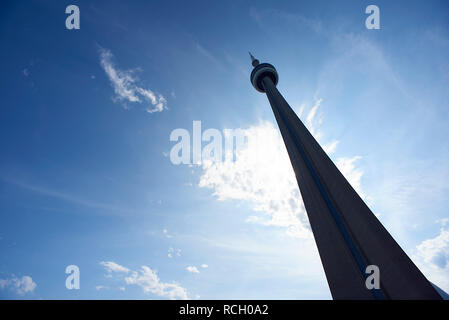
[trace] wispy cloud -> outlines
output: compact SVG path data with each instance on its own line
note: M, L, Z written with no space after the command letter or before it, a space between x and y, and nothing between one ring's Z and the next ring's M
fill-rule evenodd
M297 241L286 238L282 232L277 232L275 229L265 228L259 232L245 233L239 233L232 237L224 235L219 237L201 237L197 238L221 256L226 256L233 264L237 265L248 266L243 270L239 270L243 275L248 274L248 278L255 277L260 277L261 282L265 279L267 273L274 272L276 278L293 279L301 288L301 298L316 298L327 299L331 298L326 280L315 242L313 238L303 239Z
M147 102L145 109L148 113L161 112L165 109L167 109L167 101L161 94L157 94L151 90L143 88L138 85L138 78L134 75L138 69L130 70L121 70L115 67L113 60L113 55L110 50L100 48L100 63L111 83L114 89L115 95L114 99L122 102L125 108L127 108L127 102L134 103L140 103Z
M363 173L363 171L355 166L356 161L362 158L361 156L356 156L352 157L347 157L337 158L336 165L338 168L348 180L352 186L362 198L366 198L361 186L361 180Z
M105 203L90 200L86 199L81 196L70 193L63 192L55 189L46 187L36 184L32 184L28 182L0 177L0 181L4 181L5 182L30 191L46 196L59 199L65 201L78 205L90 208L106 210L108 212L129 213L129 210L118 208L112 205Z
M130 270L127 268L120 265L116 263L111 261L105 262L104 261L99 263L106 268L104 269L109 273L115 272L124 273L128 273Z
M321 143L322 139L322 133L319 129L319 127L322 123L323 119L321 114L318 113L318 110L323 100L321 98L316 100L314 104L308 113L305 118L305 124L308 129L317 141ZM321 145L328 155L334 153L339 142L338 140L333 140L327 143ZM300 118L304 111L304 104L299 107L298 115Z
M14 276L8 279L0 279L0 289L3 289L8 288L12 290L16 293L20 295L24 295L24 294L33 292L37 285L36 284L30 276L23 276L20 278Z
M98 291L103 290L103 289L107 289L108 288L102 285L98 285L94 288Z
M170 234L169 233L167 229L163 229L162 232L166 238L171 238L174 237Z
M211 62L218 68L222 70L224 70L225 69L222 62L217 58L209 51L197 42L195 45L196 50L203 56Z
M428 225L431 220L435 220L441 217L443 222L446 215L447 217L446 204L446 200L449 193L449 168L445 157L441 159L424 161L411 158L406 162L400 162L393 165L388 165L382 170L380 179L376 181L377 187L369 191L371 195L376 201L376 205L379 205L379 210L382 215L382 222L388 226L389 231L393 233L398 239L404 243L416 243L416 236L419 236L420 227ZM419 230L414 230L417 226ZM410 251L414 247L409 247Z
M274 9L259 9L251 6L249 14L252 19L263 29L269 30L266 28L268 24L264 21L270 21L270 23L280 24L284 26L289 26L288 30L294 30L307 28L315 33L320 34L325 33L326 31L321 20L307 17L307 16L297 13L288 12L280 10Z

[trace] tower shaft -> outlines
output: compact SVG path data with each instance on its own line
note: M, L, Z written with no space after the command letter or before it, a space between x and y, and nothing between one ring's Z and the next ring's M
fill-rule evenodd
M280 130L294 170L311 227L333 299L442 299L438 293L378 220L307 129L276 88L278 76L274 67L268 64L256 65L251 75L251 81L257 90L266 93ZM370 265L376 265L380 271L380 289L368 289L365 282L367 277L366 268Z

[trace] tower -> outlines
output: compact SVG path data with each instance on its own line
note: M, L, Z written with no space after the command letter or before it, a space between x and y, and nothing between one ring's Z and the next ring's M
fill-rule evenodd
M250 79L256 91L266 94L277 122L293 167L332 296L335 299L442 299L439 294L387 231L348 182L291 108L276 87L279 79L277 71L271 64L260 62L251 55L253 68ZM371 289L366 286L366 280L370 273L366 271L368 266L375 266L379 270L380 287Z

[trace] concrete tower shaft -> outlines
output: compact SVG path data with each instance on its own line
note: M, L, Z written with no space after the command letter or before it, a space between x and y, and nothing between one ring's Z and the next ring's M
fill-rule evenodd
M280 130L294 170L330 289L334 299L442 299L435 289L391 236L348 182L291 108L277 89L278 77L276 69L271 64L263 63L255 66L251 74L251 83L257 91L266 93ZM372 264L380 269L380 289L367 289L366 282L367 275L366 268Z

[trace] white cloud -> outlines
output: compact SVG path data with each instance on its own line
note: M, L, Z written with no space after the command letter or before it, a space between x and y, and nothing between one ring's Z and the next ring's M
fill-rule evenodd
M169 258L173 258L174 255L179 256L177 257L181 256L181 249L175 249L172 247L171 246L168 250L168 256Z
M94 288L98 291L99 291L103 289L104 289L108 288L102 285L99 285Z
M186 270L191 273L200 273L198 269L196 268L198 267L193 266L189 266L185 268L187 269Z
M187 290L176 283L167 283L161 282L157 274L157 272L146 266L142 266L139 271L133 271L130 276L125 278L126 284L131 285L135 285L139 286L143 289L144 293L149 293L154 294L158 296L167 298L172 299L181 299L185 300L188 299Z
M230 159L223 162L203 162L201 166L203 170L198 186L214 189L213 193L220 201L227 200L243 200L252 203L254 211L261 214L249 217L247 221L288 228L288 233L301 237L305 237L309 235L308 225L297 184L282 140L276 128L270 122L264 122L243 130L243 134L248 137L248 146L236 151L235 162Z
M314 125L316 121L315 121L317 113L317 111L322 101L322 99L318 99L315 103L315 104L308 113L306 117L305 125L307 126L309 130L314 136L319 141L321 136L315 127ZM319 134L318 136L316 135Z
M126 285L137 285L143 289L144 293L149 294L149 293L157 295L157 296L172 299L188 299L187 291L177 283L167 283L160 281L156 271L147 266L142 266L140 270L136 271L131 270L114 262L110 261L108 262L100 262L108 272L109 278L116 276L125 281ZM125 291L127 287L121 286L118 290ZM97 290L107 288L104 286L97 286ZM123 274L127 275L123 279Z
M269 122L264 122L242 130L244 135L248 137L248 144L243 148L236 150L236 157L234 161L228 160L221 162L204 162L200 165L203 171L198 186L213 189L213 194L219 200L241 200L250 202L256 214L247 218L248 222L285 228L288 235L300 238L307 238L311 236L310 227L294 173L283 141L277 127ZM337 160L337 165L348 180L359 193L363 195L360 183L362 171L356 169L354 163L359 157L341 158ZM317 128L316 123L320 123L317 111L322 101L320 98L310 110L306 117L306 124L316 138L323 136ZM328 144L328 151L334 151L339 141L334 140Z
M356 168L354 163L362 157L360 156L356 156L349 158L343 157L336 160L336 165L341 172L350 183L351 185L362 198L366 198L362 190L361 184L361 180L363 173L360 169Z
M167 100L160 94L155 94L152 90L143 88L137 85L138 79L135 75L135 70L120 70L116 68L113 62L113 55L110 50L102 48L100 50L100 63L108 77L114 89L115 95L116 93L115 99L124 103L125 108L127 108L126 102L137 103L141 103L144 101L151 103L144 108L149 113L160 112L167 108Z
M322 137L322 133L319 129L318 126L322 124L323 119L321 115L318 114L318 109L322 103L322 99L317 99L312 107L308 113L305 120L305 124L308 129L317 141L321 143ZM326 144L322 144L322 147L328 155L334 153L339 142L338 140L332 140ZM298 115L300 118L304 110L305 105L302 103L298 112Z
M440 233L437 237L423 241L421 244L417 246L418 253L423 259L425 263L433 264L442 270L448 266L449 258L449 229L441 229Z
M331 142L322 146L324 150L327 154L331 154L335 152L336 149L339 142L338 140L335 140Z
M438 286L447 291L449 291L449 229L441 228L440 230L440 234L434 238L428 239L422 242L417 246L415 254L413 256L414 260L420 268L423 273L434 283Z
M127 268L116 263L111 261L105 262L104 261L99 263L102 265L103 265L108 273L116 272L121 273L128 273L130 270Z
M208 268L208 265L207 264L203 264L202 263L201 268Z
M449 218L443 218L441 219L437 219L437 220L436 222L441 224L443 227L447 225L445 224L448 224L449 220Z
M172 238L172 235L169 234L167 229L163 229L162 232L167 238Z
M13 276L12 278L8 279L0 279L0 289L2 289L9 288L17 293L17 294L22 295L33 292L37 285L36 284L32 279L30 276L23 276L20 278Z

